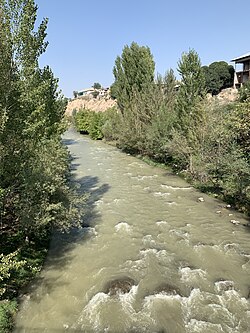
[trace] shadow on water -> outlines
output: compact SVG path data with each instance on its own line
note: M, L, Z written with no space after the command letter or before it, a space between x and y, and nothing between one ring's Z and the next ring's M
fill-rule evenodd
M73 174L71 181L74 183L76 188L79 195L86 195L86 200L84 209L85 211L83 219L83 227L95 227L96 220L97 216L96 207L96 202L98 202L106 192L110 189L110 185L106 183L100 184L99 178L96 176L85 176L81 178L77 178ZM82 165L76 163L72 163L73 161L77 160L77 157L73 157L71 163L71 171L77 171L78 167Z
M77 144L77 141L73 139L64 139L66 138L62 139L62 143L67 146L75 144Z
M32 282L32 285L27 287L23 291L24 294L31 294L32 300L38 302L47 294L51 293L55 287L66 286L67 282L62 282L60 275L66 270L65 268L71 264L75 255L73 250L76 247L91 239L94 235L93 229L97 223L98 213L96 210L96 202L101 199L104 194L109 190L110 186L107 184L99 184L99 178L95 176L87 176L76 179L74 175L72 177L72 181L76 186L79 195L87 195L84 204L84 215L82 219L82 228L72 228L68 233L55 232L51 240L49 251L44 267L46 271L52 270L58 272L51 277L42 273ZM80 164L72 164L73 168L77 169ZM39 286L39 293L35 293Z

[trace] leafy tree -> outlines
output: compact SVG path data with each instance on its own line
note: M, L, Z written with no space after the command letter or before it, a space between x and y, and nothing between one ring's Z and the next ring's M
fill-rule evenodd
M172 69L163 76L158 75L156 81L146 85L143 91L138 92L135 88L131 96L130 104L124 110L123 114L117 110L109 111L105 118L103 129L105 139L110 140L117 140L119 147L128 151L150 156L159 160L166 160L167 156L166 143L171 136L171 132L174 122L175 117L176 95L176 88L175 90L176 81Z
M1 247L1 262L5 264L0 274L0 280L4 280L6 291L9 286L8 276L10 271L15 271L21 268L23 262L16 256L17 250L38 242L42 235L46 234L54 228L66 230L74 224L79 226L80 220L80 207L76 194L72 189L69 183L69 154L61 142L61 135L65 129L64 116L66 101L58 92L58 83L49 67L39 68L39 57L47 48L46 35L47 19L43 20L40 25L36 26L37 8L33 0L0 0L0 207L1 229L0 239ZM29 265L25 269L31 269Z
M117 141L118 143L119 137L119 133L118 129L121 125L121 114L117 107L113 107L106 110L103 115L104 117L103 121L102 132L104 136L105 140L110 141Z
M95 112L90 110L84 109L82 109L76 113L75 118L75 122L76 128L80 133L85 134L89 134L91 138L95 140L102 139L103 137L102 129L104 117L102 112Z
M91 112L91 119L89 129L89 134L91 138L95 140L99 140L103 138L102 128L103 124L103 113L101 112Z
M198 54L194 50L190 50L189 52L183 53L181 58L178 63L178 71L181 76L181 82L177 97L178 122L179 126L184 133L186 133L189 131L191 122L196 122L201 120L202 114L198 111L200 110L194 107L204 98L206 94L204 73L202 69L200 60Z
M73 91L73 97L76 98L77 98L78 94L78 92L77 91Z
M233 86L234 74L234 70L233 66L229 65L224 61L220 61L218 62L214 62L208 66L204 66L202 67L205 75L207 91L211 93L214 95L218 94L221 90Z
M117 100L118 105L123 114L125 107L130 105L135 93L139 93L142 91L150 84L154 81L154 76L155 64L151 53L149 48L144 46L139 46L137 43L133 42L130 46L126 45L123 50L122 55L117 57L115 63L113 70L115 81L112 88L112 94Z
M96 89L101 89L102 87L100 83L99 82L95 82L93 85L93 88Z
M25 260L18 260L17 258L18 250L14 252L7 255L0 254L0 264L1 262L0 271L0 279L1 283L0 292L0 298L5 293L7 288L8 282L11 276L12 275L13 275L21 268L26 264Z
M110 95L112 99L116 99L117 93L117 84L113 83L110 87Z
M147 126L146 137L145 144L146 142L146 151L147 155L164 162L170 158L167 148L167 143L171 140L172 136L172 132L174 125L176 121L176 79L174 73L171 68L164 76L158 75L156 80L156 84L153 86L152 93L148 97L148 103L147 107L152 110L150 122L150 126Z
M81 132L83 134L89 134L90 120L91 122L90 117L91 117L90 114L91 111L84 109L80 109L75 115L75 123L77 131Z

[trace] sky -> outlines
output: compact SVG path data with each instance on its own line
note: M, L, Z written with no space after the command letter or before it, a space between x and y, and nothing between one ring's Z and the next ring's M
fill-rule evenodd
M164 0L35 0L38 6L38 24L45 16L49 19L47 40L49 45L45 53L40 57L40 66L49 65L59 80L59 87L66 97L73 97L73 90L78 91L92 86L94 82L99 82L102 86L107 87L113 83L114 78L112 73L116 57L121 55L124 46L136 41L139 45L149 46L156 65L156 73L163 74L172 67L178 77L177 66L183 52L193 49L198 53L203 65L208 65L213 62L223 60L229 62L234 58L250 51L248 34L249 28L250 0L234 0Z

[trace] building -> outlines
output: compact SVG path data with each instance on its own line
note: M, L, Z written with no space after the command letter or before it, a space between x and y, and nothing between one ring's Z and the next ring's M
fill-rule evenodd
M75 98L84 98L84 97L89 99L92 98L102 98L109 97L110 93L110 88L104 88L96 89L92 87L90 88L84 89L77 91L73 92Z
M234 84L234 88L240 88L243 84L249 80L250 80L250 51L249 53L236 58L231 61L234 62L235 62L235 71ZM240 64L241 64L241 70L237 71L237 65Z
M91 88L84 89L77 92L77 97L86 96L92 94L95 90L95 89L91 87Z

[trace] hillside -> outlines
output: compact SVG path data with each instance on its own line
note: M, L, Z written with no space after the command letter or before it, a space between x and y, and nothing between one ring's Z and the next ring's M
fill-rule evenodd
M116 101L110 98L105 97L99 98L81 97L77 98L69 101L67 107L66 111L66 115L71 116L74 109L78 111L82 108L88 109L97 112L103 112L110 108L114 106L116 106Z

